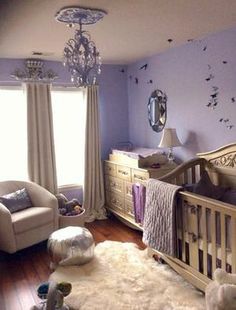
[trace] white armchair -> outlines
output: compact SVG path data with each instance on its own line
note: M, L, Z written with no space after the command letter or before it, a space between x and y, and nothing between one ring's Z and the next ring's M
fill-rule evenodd
M13 213L12 213L0 202L0 250L10 253L12 253L47 239L51 233L58 228L58 203L56 197L47 190L33 182L15 181L4 181L0 183L0 196L25 188L29 195L33 206L29 208Z

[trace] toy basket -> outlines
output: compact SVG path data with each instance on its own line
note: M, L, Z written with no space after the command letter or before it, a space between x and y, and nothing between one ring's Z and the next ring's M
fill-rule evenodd
M63 215L59 215L59 228L63 228L69 226L77 226L84 227L85 217L85 209L83 209L83 210L80 214L71 216Z

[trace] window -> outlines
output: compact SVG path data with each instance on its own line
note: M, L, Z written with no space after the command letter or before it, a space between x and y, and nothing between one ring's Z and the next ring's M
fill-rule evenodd
M0 141L1 145L0 160L0 180L28 180L27 165L27 108L25 95L23 90L19 88L0 88L0 113L1 117L0 126Z
M52 107L53 113L54 137L56 160L57 176L58 186L73 184L83 185L84 175L84 159L85 137L86 106L84 99L84 90L60 90L52 89Z

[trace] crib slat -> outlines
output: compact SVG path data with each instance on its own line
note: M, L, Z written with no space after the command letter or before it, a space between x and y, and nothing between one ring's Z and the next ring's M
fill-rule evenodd
M189 254L190 264L194 269L199 270L199 252L198 235L199 237L198 224L199 209L200 208L195 205L190 205L188 209L188 220L187 218L188 224L188 232Z
M222 212L220 216L221 223L220 227L221 227L221 258L221 268L224 270L226 270L226 238L225 240L226 236L225 221L225 214Z
M176 178L176 185L182 185L181 179L181 175L178 175Z
M206 209L203 205L202 207L202 228L203 250L203 274L207 276L207 244L207 226L206 213Z
M196 178L195 167L192 167L191 169L192 179L192 183L196 183Z
M236 218L232 217L231 218L231 244L232 260L232 273L236 273Z
M185 243L185 239L186 223L186 206L184 202L183 201L182 208L182 221L183 225L182 234L182 261L186 262L186 256Z
M187 171L188 170L184 171L184 184L188 184L188 175Z
M216 267L216 213L215 211L211 209L211 237L212 253L212 274L215 271Z
M203 163L201 163L200 166L200 177L205 170L205 167Z

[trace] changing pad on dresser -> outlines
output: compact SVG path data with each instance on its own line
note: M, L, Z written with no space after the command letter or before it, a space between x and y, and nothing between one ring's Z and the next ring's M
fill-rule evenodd
M152 164L157 163L162 164L160 165L167 163L167 157L163 151L156 149L145 148L141 148L135 147L137 148L134 148L130 151L126 151L117 149L113 149L111 154L109 156L109 160L118 163L125 165L129 165L129 166L137 168L150 167Z

